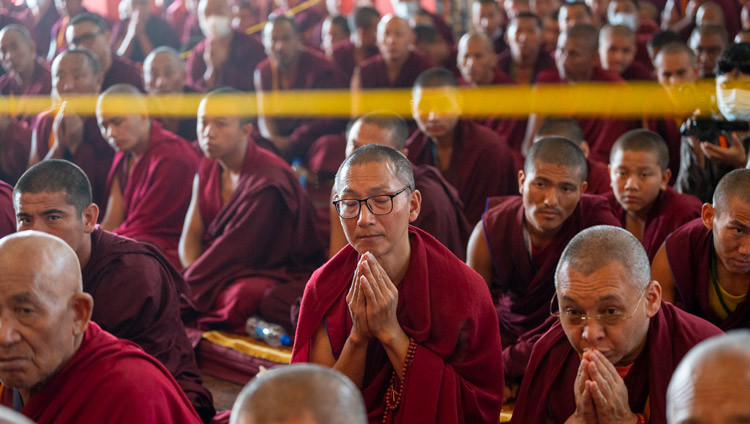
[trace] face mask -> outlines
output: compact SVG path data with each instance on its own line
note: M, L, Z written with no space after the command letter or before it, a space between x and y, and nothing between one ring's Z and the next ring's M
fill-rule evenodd
M717 88L717 105L723 116L730 121L750 121L750 91L734 88L736 89L727 89Z
M412 15L413 16L418 12L420 7L418 2L412 2L398 2L394 7L394 11L396 14L398 16L405 19L409 19Z
M26 2L28 7L31 8L35 8L42 9L49 4L49 0L27 0Z
M210 15L205 20L200 22L200 29L207 38L221 38L231 34L231 22L229 17L227 16Z
M616 13L608 17L609 23L613 25L623 25L628 27L635 31L638 29L638 19L637 15L633 14L621 13Z

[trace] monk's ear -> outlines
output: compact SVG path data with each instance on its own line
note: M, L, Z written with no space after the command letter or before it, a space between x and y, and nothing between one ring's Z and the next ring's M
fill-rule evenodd
M409 222L412 223L417 219L421 210L421 194L419 190L414 190L409 197Z
M518 173L518 182L519 192L522 196L523 195L524 187L524 183L526 176L524 170L519 170Z
M588 183L587 181L583 181L581 184L581 194L586 193L586 191L588 187Z
M704 225L707 229L712 230L713 228L713 222L716 215L715 209L711 203L705 203L702 207L701 213L701 217L703 221Z
M646 311L648 318L655 316L658 312L660 308L662 297L662 289L660 285L656 280L652 280L646 290L646 292L644 295L644 300Z
M668 168L662 172L662 178L660 190L666 190L672 175L672 170Z
M584 140L579 143L579 146L583 153L585 158L588 160L590 152L590 147L588 143Z
M249 138L252 133L254 128L254 125L250 122L245 122L247 123L242 124L242 129L241 127L242 132L245 136L246 139L250 139Z
M71 298L71 305L74 315L73 335L81 335L87 328L90 321L94 303L92 296L87 293L83 292L75 295Z
M82 218L84 225L84 232L89 235L94 229L96 225L98 217L99 212L99 208L95 203L91 203L83 210L82 214Z

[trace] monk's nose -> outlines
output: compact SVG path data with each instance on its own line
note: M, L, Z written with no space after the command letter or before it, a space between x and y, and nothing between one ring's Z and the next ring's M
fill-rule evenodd
M0 345L11 345L19 340L17 331L8 318L4 316L0 318Z
M600 339L604 337L604 332L603 328L600 324L596 319L587 319L583 325L582 334L582 338L590 343L595 342Z
M557 205L558 201L557 200L557 193L555 189L550 189L546 191L545 200L545 204L550 205L548 206L553 206Z
M633 189L637 189L638 187L637 180L635 176L630 176L632 177L628 177L626 180L625 188Z

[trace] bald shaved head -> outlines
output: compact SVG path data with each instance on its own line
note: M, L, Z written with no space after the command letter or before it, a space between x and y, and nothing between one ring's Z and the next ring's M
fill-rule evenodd
M583 40L585 45L591 52L595 53L598 48L599 31L596 27L590 24L575 24L567 30L562 32L560 35L560 40L568 39ZM563 41L558 40L558 46Z
M547 118L536 134L535 138L535 142L547 137L561 137L578 144L585 141L582 131L576 120L569 118Z
M347 129L347 156L351 155L350 147L352 147L351 151L359 147L370 144L381 144L386 145L400 151L406 148L406 141L408 137L408 128L405 120L398 115L387 111L376 111L364 115L352 122ZM363 125L378 127L383 132L377 134L377 140L364 137L368 139L363 139Z
M494 52L494 48L491 40L484 33L475 31L470 31L463 35L459 41L458 46L458 53L461 57L461 50L465 51L469 43L475 43L483 49L488 52Z
M729 202L733 199L737 199L750 204L750 169L738 169L728 173L721 179L714 192L712 202L717 217L721 215L729 206Z
M750 330L742 329L708 339L695 346L682 360L673 375L667 391L667 420L668 424L693 423L740 423L750 421L750 355Z
M148 115L148 108L143 93L132 85L122 83L113 85L106 90L99 96L96 107L97 115L101 115L103 109L107 109L108 106L116 106L114 101L111 103L107 101L112 98L126 98L128 112L135 114ZM123 110L117 108L116 113L104 110L105 114L121 115L125 114Z
M0 32L0 40L6 33L13 32L19 35L21 40L26 41L24 42L30 43L34 42L34 40L27 28L22 25L16 24L11 24L4 26Z
M408 22L404 19L394 15L388 14L383 17L378 24L377 29L377 45L380 52L386 62L393 63L402 63L407 59L414 45L416 36Z
M186 80L186 70L179 53L173 48L166 46L155 48L144 60L143 69L143 75L144 85L148 93L154 95L172 93L182 93Z
M463 35L459 41L457 55L457 64L464 80L473 85L481 85L492 84L496 76L495 68L496 64L496 58L492 41L483 32L470 32Z
M524 166L524 171L527 175L533 173L538 162L568 167L574 169L578 169L581 177L581 181L585 181L587 177L588 171L587 161L580 147L568 139L560 137L546 137L534 143L530 149L525 159Z
M641 129L635 129L627 132L618 138L612 148L610 155L610 163L612 163L618 152L625 151L650 152L656 156L658 164L663 172L668 168L669 160L669 152L665 141L660 135L652 131Z

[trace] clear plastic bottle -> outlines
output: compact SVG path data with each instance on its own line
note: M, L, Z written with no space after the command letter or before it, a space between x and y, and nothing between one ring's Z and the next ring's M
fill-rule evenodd
M291 346L291 339L286 333L283 327L264 321L257 317L254 316L247 319L245 328L247 333L248 334L255 339L260 340L273 347L287 346Z

